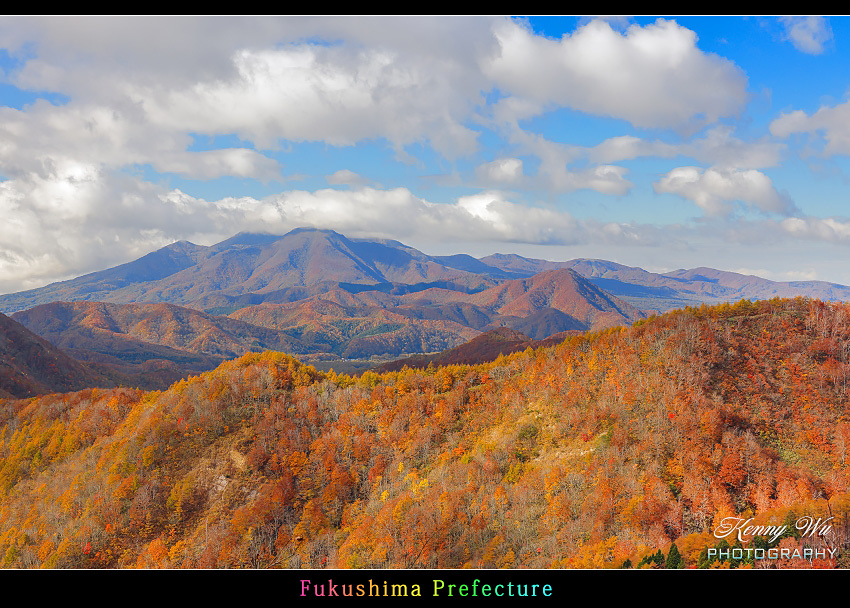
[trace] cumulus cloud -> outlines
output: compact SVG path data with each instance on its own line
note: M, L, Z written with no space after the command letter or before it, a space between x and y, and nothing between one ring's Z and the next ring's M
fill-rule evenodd
M515 158L500 158L488 163L486 163L476 168L476 175L478 179L486 182L510 184L518 183L523 178L523 163L521 159Z
M7 80L22 89L63 93L70 101L56 105L41 100L20 109L0 107L0 248L0 292L29 287L121 263L181 238L208 244L242 230L286 231L303 225L332 228L353 236L382 236L399 239L554 244L598 243L645 244L668 238L662 229L627 223L577 220L564 211L526 205L495 189L445 202L428 201L405 188L379 189L351 170L318 169L332 187L311 192L295 190L260 199L242 196L209 201L128 175L139 164L191 179L207 180L227 176L268 181L281 180L281 166L268 151L298 141L350 147L362 142L385 142L402 158L413 144L450 161L476 154L481 126L498 125L513 148L474 170L478 183L490 188L527 187L561 193L584 189L621 197L633 187L619 161L637 157L690 155L714 167L688 179L670 174L658 185L714 212L735 199L777 214L788 208L765 175L750 170L772 165L782 146L765 142L743 143L722 127L709 131L704 138L681 146L629 136L612 138L593 148L556 142L522 130L517 121L560 107L627 120L640 127L687 127L735 114L747 100L745 75L732 62L698 49L695 33L667 20L617 31L604 21L592 20L558 41L535 35L519 23L506 18L332 18L13 17L0 19L0 47L21 62ZM197 151L195 137L238 136L239 147Z
M650 141L634 136L620 136L607 139L596 146L588 150L588 158L593 162L609 163L649 156L662 157L674 157L680 154L680 146L658 141Z
M392 51L369 49L354 52L350 49L307 44L294 47L259 51L241 50L232 58L237 72L232 79L200 82L191 86L162 93L140 90L137 94L155 124L202 133L233 133L266 149L276 147L279 141L322 141L337 146L352 145L364 139L385 138L398 147L426 140L445 157L452 158L472 153L476 148L476 133L462 124L476 99L457 94L455 87L465 88L429 61L416 61Z
M850 221L831 218L803 217L785 218L780 224L781 229L786 233L797 238L804 238L817 240L850 243Z
M624 177L628 172L627 168L606 164L600 164L580 169L571 169L568 165L584 158L587 154L587 149L577 146L551 141L540 135L530 133L517 129L512 132L511 139L523 152L537 156L540 160L536 175L525 182L530 187L543 189L553 192L571 192L582 189L590 189L605 194L621 196L629 192L633 184Z
M810 54L823 54L825 43L832 39L833 35L830 25L824 17L816 16L784 16L779 18L784 27L786 39L791 41L797 50Z
M121 96L129 83L152 87L174 88L189 82L227 81L235 76L234 52L246 49L257 50L288 46L295 49L309 41L324 41L334 46L346 45L350 48L380 48L395 49L408 56L423 55L451 72L461 65L474 65L479 55L489 53L497 45L491 34L492 24L502 18L472 17L332 17L288 16L282 17L218 16L117 16L37 17L13 16L0 19L0 46L25 59L25 65L16 75L16 83L36 90L59 91L88 99L114 99Z
M229 176L267 180L281 179L279 163L262 153L285 142L322 142L340 147L380 139L390 142L400 158L406 158L406 145L426 143L450 161L477 151L479 112L516 118L532 116L556 105L623 118L640 125L679 126L699 114L709 121L737 110L744 98L745 77L733 63L697 49L695 33L667 20L617 33L604 20L593 20L558 42L533 34L515 21L503 18L421 18L387 17L347 18L237 18L107 17L47 18L10 17L0 20L0 46L21 57L22 66L8 76L20 88L62 92L72 100L59 108L43 101L21 111L0 108L0 173L14 175L65 158L101 164L105 168L149 164L156 170L198 180ZM567 170L563 150L542 140L529 149L543 161L534 185L564 192L587 187L619 196L631 187L622 170L603 158L632 153L612 141L593 168ZM521 178L516 159L501 159L481 168L477 176L493 186L515 183ZM235 135L256 146L214 151L191 151L192 135ZM508 95L493 106L483 95L495 86Z
M163 193L155 186L125 175L107 173L95 165L65 161L56 164L49 175L27 174L0 183L0 247L0 292L36 287L46 283L123 262L178 239L172 237L181 232L199 234L211 220L196 212L188 213L158 196ZM192 225L180 219L191 216Z
M0 289L15 289L107 266L180 238L227 236L237 227L261 229L263 218L275 217L274 204L239 198L212 203L167 193L157 186L125 175L126 169L148 164L156 171L204 180L227 176L273 181L281 179L280 164L259 150L277 146L281 139L347 145L383 137L398 149L411 142L430 142L448 158L474 151L476 134L463 124L486 87L476 61L496 44L490 31L492 19L156 18L157 17L0 18L0 46L22 62L7 78L20 88L64 93L71 100L59 106L40 100L19 110L0 106L0 175L7 178L0 191ZM191 149L195 135L236 135L258 146L202 150ZM351 174L336 173L329 183L364 184ZM305 42L311 35L332 43Z
M45 101L38 101L25 111L0 107L0 171L7 175L17 175L27 172L45 173L51 165L66 159L113 168L137 164L149 164L156 170L197 179L210 179L226 175L267 180L281 179L278 162L252 149L244 148L226 148L202 151L188 151L192 137L179 131L153 128L137 108L96 106L74 103L57 107Z
M763 212L788 215L796 211L793 203L787 195L781 194L776 190L768 176L756 170L739 170L714 167L704 170L697 167L679 167L669 172L653 186L657 193L672 193L692 201L709 215L716 216L729 214L733 209L731 202L739 201L756 208Z
M93 165L69 164L59 167L47 179L31 175L0 182L0 216L10 219L0 224L0 292L17 291L119 264L177 240L185 239L201 244L211 244L240 231L263 231L281 234L298 227L330 228L350 236L395 238L412 243L440 240L448 243L507 242L562 245L587 242L642 243L657 236L652 230L625 224L578 221L566 211L530 206L512 201L503 192L492 190L445 202L431 202L415 195L407 188L379 189L364 187L348 190L327 188L315 191L293 190L260 199L233 196L210 202L176 190L167 190L125 174L105 172Z
M673 158L679 156L686 156L709 164L732 168L743 168L754 169L771 167L778 164L787 145L764 138L756 141L745 141L733 136L733 128L726 126L718 126L708 130L704 136L685 143L673 144L657 140L652 141L633 136L620 136L607 139L596 146L586 149L588 159L593 162L604 163L618 162L643 157Z
M850 101L845 103L830 107L825 106L810 115L801 110L784 113L770 124L770 132L777 137L787 137L793 134L806 133L823 138L825 142L822 151L823 155L850 154Z
M455 158L476 150L476 133L464 124L489 86L478 68L478 59L497 45L491 31L494 19L328 18L163 18L82 17L76 18L8 18L0 21L0 46L20 52L36 47L39 56L28 59L10 78L20 88L68 93L84 115L101 106L124 113L135 112L134 121L149 138L184 136L188 133L235 134L262 149L276 148L280 141L320 141L335 145L352 145L364 139L384 138L399 149L411 143L428 142L447 158Z
M608 165L601 165L577 171L569 171L553 174L553 181L558 190L567 191L582 189L591 189L602 193L614 195L626 195L633 184L624 177L629 170L623 167Z
M558 40L537 36L517 22L501 23L496 32L501 52L484 65L485 73L503 90L513 96L499 103L497 110L504 119L511 115L508 103L518 108L517 120L555 105L564 106L592 114L625 119L639 127L683 127L699 117L706 123L740 112L747 99L745 74L733 63L716 55L699 50L695 33L671 21L661 19L647 26L632 25L622 35L603 20L595 20Z
M237 222L247 230L262 229L280 233L302 226L330 228L352 236L377 236L404 239L436 239L450 241L475 241L488 240L544 243L575 238L577 224L569 213L531 207L510 201L498 190L461 197L450 203L434 203L417 196L405 187L383 190L366 187L346 191L327 189L315 191L289 191L257 201L251 199L225 199L213 204L219 210L225 209L240 217L231 217L230 221Z
M670 251L683 251L698 237L703 243L716 243L718 238L737 243L776 243L778 234L792 240L814 240L850 244L850 221L833 218L794 217L746 222L723 216L697 226L660 226L578 219L562 209L524 205L500 190L485 191L443 202L428 201L405 188L383 189L360 187L349 189L292 190L264 198L240 197L207 200L151 184L119 172L108 172L92 164L60 162L46 178L31 174L0 182L0 268L0 293L33 287L128 261L176 240L185 239L201 244L211 244L240 231L264 231L281 234L301 226L333 229L350 236L394 238L410 244L441 241L454 252L471 243L511 243L553 247L611 247L622 252L634 251L628 247L662 245ZM735 173L711 178L712 170L698 170L689 177L681 170L665 184L673 192L705 202L695 190L688 190L683 184L699 186L723 202L738 197L763 203L769 189L741 186ZM749 176L758 185L758 177Z
M735 272L739 274L755 276L777 281L811 281L817 279L817 272L812 268L798 270L778 271L772 270L765 268L752 268L745 267L732 269L731 272Z
M326 176L326 180L330 185L335 185L362 186L368 184L369 180L348 169L342 169Z
M779 164L786 145L782 143L773 141L766 137L760 139L756 141L745 141L733 135L734 129L728 126L717 126L707 131L705 136L681 147L680 153L706 163L729 168L748 169L768 168Z

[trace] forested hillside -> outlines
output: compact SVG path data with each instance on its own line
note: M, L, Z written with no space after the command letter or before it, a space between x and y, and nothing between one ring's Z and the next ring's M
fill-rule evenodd
M276 567L299 568L617 567L644 564L659 551L670 554L674 540L684 566L710 565L700 554L717 541L710 533L722 518L733 514L778 523L796 514L834 514L833 559L770 564L831 567L846 561L850 446L847 382L850 365L850 306L797 298L677 311L623 328L571 337L558 346L517 353L480 366L449 366L351 377L320 373L281 353L250 354L162 391L94 390L22 400L0 400L0 559L5 567ZM806 541L791 536L780 541L790 548Z
M119 373L99 369L76 360L7 316L0 314L0 397L21 397L37 395L57 391L78 390L87 386L102 385L114 386L128 380Z

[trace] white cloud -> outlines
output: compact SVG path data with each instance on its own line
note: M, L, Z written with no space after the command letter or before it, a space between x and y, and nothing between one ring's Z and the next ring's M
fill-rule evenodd
M777 192L769 177L757 170L739 170L714 167L704 170L697 167L680 167L670 171L660 180L653 185L657 193L672 193L692 201L709 215L716 216L729 214L733 209L731 202L739 201L755 207L765 213L790 214L796 209L788 197Z
M555 247L610 247L622 256L637 252L630 247L664 246L666 251L686 252L696 242L704 249L720 239L732 244L757 242L775 247L781 237L797 241L812 240L850 244L850 221L832 218L795 217L779 220L744 221L720 217L695 226L658 226L576 219L569 212L547 207L530 207L495 189L445 202L433 202L417 196L406 188L380 189L365 187L349 190L328 188L315 191L293 190L260 199L244 197L207 201L173 189L169 191L124 174L105 171L94 165L60 163L45 178L32 174L0 183L0 243L0 293L18 290L120 264L181 238L201 244L211 244L240 231L265 231L281 234L300 226L331 228L349 236L395 238L409 244L443 242L453 253L478 243L508 243ZM744 196L765 205L759 196L769 197L769 188L758 189L759 177L750 175L752 184L744 188L738 180L748 180L738 173L711 178L712 170L689 172L679 169L680 182L666 182L677 195L699 197L700 193L682 186L700 187L722 202ZM575 249L572 257L589 255L584 249ZM752 264L766 264L754 258ZM640 265L636 257L630 264Z
M224 201L215 204L168 195L158 187L121 175L121 169L148 164L155 170L194 179L228 176L282 181L278 162L249 147L192 151L193 135L237 134L262 146L275 147L280 139L322 141L340 146L383 137L398 148L413 142L429 142L448 158L474 151L477 134L463 125L486 83L477 66L477 58L496 45L491 32L492 19L154 18L12 18L0 19L0 46L25 59L22 68L8 77L19 87L67 93L71 101L58 107L41 100L20 110L0 106L0 175L10 179L2 184L0 243L0 288L20 287L123 260L135 252L193 234L229 236L234 226L252 227L250 209L262 209L261 218L274 216L274 206L254 201ZM328 183L365 184L352 174L336 173ZM302 41L312 35L337 42L322 44ZM101 248L97 238L109 238L108 249Z
M317 169L330 185L351 185L308 192L295 190L261 199L242 197L208 201L127 175L126 169L148 164L156 171L202 180L224 176L281 181L281 166L262 152L288 142L311 141L340 146L385 140L402 157L410 144L428 146L450 161L477 151L479 125L501 128L508 144L497 159L476 168L478 182L492 188L526 187L560 193L586 189L621 197L634 186L617 162L642 156L689 156L713 168L687 176L668 174L657 187L695 201L710 213L720 212L736 199L768 212L786 213L790 204L756 169L774 165L784 146L765 140L744 143L727 128L713 128L701 139L677 145L630 136L611 138L590 149L522 131L516 122L558 107L627 120L638 126L685 128L737 113L747 100L745 74L731 62L698 49L695 33L668 20L618 31L595 19L559 41L539 36L505 18L331 18L13 17L0 19L0 46L24 63L8 80L23 89L64 93L71 101L58 107L42 100L21 109L0 108L0 200L0 291L23 288L124 262L180 238L208 244L244 229L283 232L302 225L333 228L351 236L381 236L416 241L593 244L646 244L670 241L663 227L577 219L560 209L523 205L497 189L437 204L402 188L382 190L348 169ZM194 151L193 136L238 135L240 147ZM838 234L841 226L807 220L805 234ZM842 119L837 110L820 128L841 135ZM806 129L814 117L794 115ZM503 95L494 106L485 93Z
M232 57L237 72L232 79L199 82L189 87L171 90L164 94L151 90L139 90L136 95L148 112L153 123L173 129L219 134L233 133L264 148L276 148L279 141L321 141L338 146L353 145L365 139L385 138L399 148L420 141L427 141L444 156L452 158L472 153L476 148L476 133L462 124L476 101L474 92L431 61L407 57L395 52L373 49L355 51L346 48L306 45L263 51L241 50ZM466 89L471 95L459 94Z
M0 19L0 46L18 52L38 51L11 78L21 88L68 93L84 115L102 106L134 119L147 137L171 140L189 133L236 134L264 149L277 147L279 140L321 141L334 145L352 145L365 139L385 138L399 149L411 143L428 142L448 159L468 154L476 149L476 133L464 124L482 101L481 92L490 88L477 63L498 45L491 32L495 18L307 18L179 18L141 17L13 18Z
M0 109L0 174L12 175L41 170L67 158L108 168L150 164L155 170L200 180L226 176L280 181L280 165L260 152L285 142L318 141L341 147L384 138L406 159L405 146L425 142L450 161L477 150L477 133L471 126L487 108L483 94L496 84L511 95L488 109L505 119L536 115L554 104L628 119L639 125L680 126L699 114L709 120L736 111L744 99L745 78L733 63L697 49L695 33L668 20L618 33L603 21L593 20L559 42L535 35L508 18L217 18L103 17L0 19L0 45L29 58L11 78L19 87L68 93L71 103L58 107L42 101L22 110ZM671 154L667 145L612 140L600 146L590 167L575 171L566 167L583 149L524 134L524 151L541 157L541 166L529 186L563 192L587 188L614 195L625 195L632 184L624 178L626 170L604 159L639 154ZM526 183L518 159L506 158L478 169L479 182L496 186ZM206 151L190 151L193 135L235 135L258 146Z
M276 232L282 232L301 226L329 228L354 236L379 236L397 238L437 238L443 240L483 240L545 242L571 234L577 225L569 213L528 207L508 200L496 190L458 198L454 203L434 203L418 197L405 188L382 190L366 187L351 191L329 189L314 191L291 191L255 202L243 202L237 205L243 215L238 221L248 229L264 228Z
M844 221L833 218L800 217L787 218L780 223L780 227L785 233L798 238L812 239L821 241L850 242L850 221Z
M43 174L54 164L66 160L114 168L136 164L149 164L158 171L175 173L189 178L208 179L226 175L267 180L280 179L280 167L276 161L248 148L227 148L203 151L188 151L191 140L187 133L153 127L138 108L98 106L74 103L57 107L45 101L39 101L25 111L0 107L0 170L7 175L35 172Z
M652 142L633 136L620 136L607 139L596 146L587 150L589 161L606 163L617 162L646 156L663 157L673 157L680 154L680 146L657 141Z
M574 240L578 231L578 224L569 213L537 208L531 208L508 201L497 192L486 192L479 194L459 198L452 213L462 212L474 221L470 221L464 216L460 217L460 226L479 224L480 240L493 240L544 243L561 242Z
M211 179L223 176L230 176L279 181L281 177L278 162L251 149L241 148L228 148L195 152L176 152L164 157L146 159L156 170L174 173L196 179Z
M495 31L502 51L484 66L485 72L502 90L522 100L522 111L515 119L526 118L535 110L555 105L564 106L592 114L624 119L639 127L682 127L696 120L707 123L739 112L747 100L745 75L733 62L697 49L695 33L671 21L661 19L644 27L633 25L622 35L604 21L594 20L558 41L535 35L517 22L505 22ZM504 119L512 114L506 105L519 103L510 98L499 102L496 112Z
M818 274L816 270L812 268L807 269L788 271L781 273L778 280L791 281L810 281L817 280Z
M681 147L680 153L694 158L701 162L728 168L751 169L767 168L778 165L786 147L784 144L773 141L766 137L756 141L745 141L733 136L733 128L726 126L717 126L707 131L704 137Z
M628 169L618 166L603 164L576 170L567 168L569 164L586 156L587 152L585 148L551 141L540 135L528 133L519 128L510 133L512 142L518 145L522 151L536 156L541 160L536 175L526 181L527 186L557 192L570 192L582 189L590 189L606 194L621 196L628 193L633 184L624 177L628 173Z
M514 184L518 183L523 177L523 163L521 159L515 158L500 158L488 163L486 163L476 168L476 175L478 179L487 182L495 183Z
M824 17L816 16L784 16L779 18L784 27L786 39L790 40L797 50L810 54L821 54L824 50L824 45L832 39L833 35L830 25Z
M474 17L333 17L287 16L283 17L207 16L176 17L171 16L0 17L0 47L28 59L18 78L18 83L36 90L59 91L88 99L117 97L128 83L169 88L189 82L228 80L235 76L234 52L242 49L257 50L288 46L294 48L311 40L323 40L332 45L347 45L351 48L393 48L408 56L421 55L433 58L446 69L457 68L457 64L470 65L496 45L491 33L492 24L502 18Z
M691 157L698 161L722 167L755 169L777 166L787 145L764 138L757 141L745 141L733 136L733 128L725 126L718 126L708 130L704 137L680 144L672 144L661 141L650 141L634 136L620 136L607 139L596 146L586 149L588 159L592 162L607 163L624 161L642 157L673 158L679 156Z
M810 116L801 110L784 113L770 124L770 130L773 135L779 137L786 137L797 133L822 134L825 143L821 154L828 155L838 154L843 155L850 154L850 101L831 107L822 107Z
M177 239L169 238L176 232L189 227L179 221L177 210L156 198L156 188L127 176L106 174L95 166L62 161L47 176L29 174L0 183L0 238L0 292L34 287L47 282L122 262L149 251L152 245L164 245ZM197 217L199 232L205 221L203 217Z
M570 191L580 189L591 189L602 193L621 196L627 194L633 183L623 178L629 170L622 167L610 165L601 165L578 171L570 171L555 175L553 178L557 188L563 191Z
M732 269L729 272L734 272L739 274L755 276L776 281L812 281L817 279L817 272L812 268L796 270L780 271L771 270L766 268L754 268L745 267Z
M281 234L301 226L333 229L350 236L396 238L410 243L442 241L452 243L497 242L556 244L616 242L641 244L658 237L657 229L623 224L576 220L568 212L515 203L498 191L488 191L440 204L416 196L405 188L383 190L367 187L352 190L324 189L314 191L294 190L261 199L244 197L207 201L176 190L169 191L121 173L108 173L91 165L62 165L46 178L29 176L0 182L0 216L11 219L0 224L0 293L35 287L54 281L117 265L181 238L201 244L211 244L240 231L264 231Z
M368 184L369 180L348 169L342 169L326 176L326 180L329 184L334 185L362 186Z

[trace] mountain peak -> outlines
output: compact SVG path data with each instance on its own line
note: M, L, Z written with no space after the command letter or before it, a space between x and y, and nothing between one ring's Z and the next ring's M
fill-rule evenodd
M311 227L299 227L287 232L281 239L299 234L308 234L323 235L327 237L333 236L337 237L346 238L342 234L330 229L322 229Z
M240 232L235 235L214 245L213 248L219 250L238 245L267 245L284 237L268 233L258 232Z

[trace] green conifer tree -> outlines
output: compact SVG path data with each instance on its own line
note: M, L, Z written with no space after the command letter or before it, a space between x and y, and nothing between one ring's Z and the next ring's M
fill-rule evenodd
M665 567L668 569L677 569L684 568L684 560L674 542L671 546L667 557Z
M716 545L717 553L717 561L724 562L731 557L731 548L725 538Z

